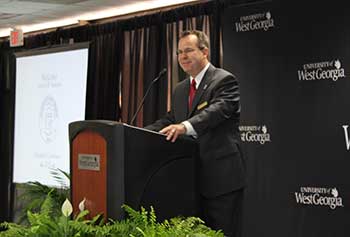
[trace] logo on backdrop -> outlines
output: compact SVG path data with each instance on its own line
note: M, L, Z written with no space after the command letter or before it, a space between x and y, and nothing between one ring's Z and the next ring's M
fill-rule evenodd
M298 77L299 81L303 81L324 80L331 80L336 81L341 78L345 78L346 77L344 68L342 66L341 62L338 58L337 60L320 62L314 63L304 64L302 70L298 70Z
M332 188L316 187L301 187L299 192L295 192L295 198L297 203L300 204L305 205L320 206L327 207L334 210L338 207L344 207L342 200L342 197L340 197L338 189L336 187Z
M274 21L272 17L270 12L266 12L262 13L259 13L245 16L241 16L238 22L235 22L235 26L236 32L246 32L251 31L262 30L266 31L274 27Z
M343 125L342 128L343 126L345 141L346 148L349 152L350 148L350 144L349 137L348 129L349 125Z
M266 125L262 125L264 126L239 126L239 130L241 134L241 138L242 142L247 142L264 144L267 142L271 142L271 137Z
M49 96L46 96L42 102L40 110L39 120L39 124L40 134L42 138L45 143L50 143L55 140L56 136L56 125L58 117L58 112L56 102L53 97Z

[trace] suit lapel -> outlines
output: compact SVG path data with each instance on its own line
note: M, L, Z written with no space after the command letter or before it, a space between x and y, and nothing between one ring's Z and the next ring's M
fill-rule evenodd
M192 105L188 114L188 117L191 117L195 110L200 100L200 99L207 88L209 83L210 83L212 76L215 70L215 67L211 65L210 65L208 69L204 75L200 84L196 92L195 96L193 100ZM189 90L189 82L188 84L188 92Z

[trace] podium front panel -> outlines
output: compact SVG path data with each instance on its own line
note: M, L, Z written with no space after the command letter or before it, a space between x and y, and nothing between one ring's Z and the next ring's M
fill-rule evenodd
M75 212L79 212L78 204L85 198L85 208L89 210L89 217L93 217L98 214L105 213L107 217L107 186L107 143L103 137L97 133L87 130L78 134L74 139L72 145L72 157L71 161L72 169L72 186L71 188L72 192L73 208Z

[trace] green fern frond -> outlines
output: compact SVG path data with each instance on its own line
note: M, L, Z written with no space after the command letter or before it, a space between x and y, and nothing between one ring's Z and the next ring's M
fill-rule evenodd
M50 170L50 174L59 185L60 183L61 188L65 189L68 188L67 183L70 179L70 175L66 172L58 168L56 169L52 169Z
M153 207L152 205L150 208L151 209L149 215L150 220L150 224L153 225L157 223L157 220L154 208Z
M85 218L89 213L89 211L88 210L84 210L80 212L79 213L75 218L76 221L83 221L84 220L84 216Z
M55 206L51 196L52 190L47 194L47 195L41 206L40 212L45 215L50 216L53 212Z

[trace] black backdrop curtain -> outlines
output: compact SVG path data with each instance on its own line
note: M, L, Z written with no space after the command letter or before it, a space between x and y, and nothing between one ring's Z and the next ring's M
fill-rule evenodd
M89 53L89 66L86 105L86 119L98 119L115 120L119 119L120 111L118 100L119 90L119 61L118 52L120 52L120 43L117 41L118 33L110 33L94 37L91 41Z
M235 4L243 1L218 1L204 1L200 3L150 15L124 20L118 20L107 23L96 24L67 29L60 29L47 33L40 33L25 38L25 46L18 49L10 49L8 40L0 43L0 54L1 70L0 74L1 94L0 121L7 129L0 129L0 155L1 168L0 177L0 206L0 221L8 219L9 207L7 203L9 194L8 189L11 183L11 174L13 119L14 91L13 85L14 79L12 72L13 61L9 60L13 52L67 43L71 41L78 42L90 41L89 62L86 105L86 119L97 119L118 120L129 122L150 82L158 74L161 69L166 67L168 71L167 77L162 79L153 89L137 121L138 126L149 124L161 116L169 109L171 92L176 83L184 78L184 74L178 67L175 53L179 34L183 29L196 29L203 30L210 36L211 46L211 62L216 66L222 66L221 27L221 10L228 4Z
M8 220L10 213L10 200L9 196L10 192L10 181L12 173L11 170L12 165L11 164L12 159L10 159L12 152L12 138L13 116L12 109L13 95L11 92L11 86L9 81L11 70L11 63L12 59L11 55L1 50L0 59L0 122L1 126L0 133L0 169L1 167L0 176L0 221Z
M150 83L165 66L165 50L163 50L162 26L150 26L128 31L124 31L123 38L123 45L122 80L122 92L121 96L122 114L122 121L129 123L140 103L145 91ZM152 115L156 115L165 111L166 110L160 111L162 108L166 108L166 100L162 99L166 96L166 90L164 80L160 80L150 92L152 97L147 98L145 105L151 105L150 101L154 102L147 111L148 116L141 110L137 119L137 125L142 124L144 117L155 119Z

